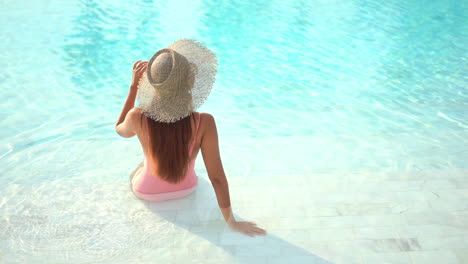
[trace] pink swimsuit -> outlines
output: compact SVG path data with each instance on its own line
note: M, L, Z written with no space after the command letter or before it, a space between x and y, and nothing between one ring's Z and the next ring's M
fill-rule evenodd
M176 184L167 182L151 174L153 170L151 164L145 155L144 164L141 174L133 176L132 183L132 190L136 196L142 199L150 201L161 201L180 198L189 194L196 189L198 182L198 178L194 169L195 159L191 160L188 165L187 173L182 181ZM200 121L200 115L198 118L196 125L195 135L189 149L189 153L192 153Z

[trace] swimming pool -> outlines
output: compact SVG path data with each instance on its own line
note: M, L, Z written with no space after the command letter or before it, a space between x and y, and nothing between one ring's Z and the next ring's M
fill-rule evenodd
M25 212L34 215L63 215L71 201L75 211L88 204L79 198L88 194L95 198L107 194L86 190L92 184L127 185L128 175L143 158L136 138L122 140L113 130L127 93L133 62L140 59L147 60L157 50L178 38L196 38L211 48L219 57L219 71L213 92L200 110L212 113L216 119L220 137L221 153L227 175L232 178L265 177L271 175L306 175L318 173L362 172L371 173L468 169L468 27L467 2L458 0L435 1L369 1L365 0L307 1L139 1L35 1L5 1L1 12L0 73L1 92L0 145L0 191L2 195L0 215L21 215ZM205 176L201 154L197 161L197 173ZM33 237L41 230L31 230L26 234ZM14 227L15 220L2 220ZM57 223L66 222L65 218L56 218Z

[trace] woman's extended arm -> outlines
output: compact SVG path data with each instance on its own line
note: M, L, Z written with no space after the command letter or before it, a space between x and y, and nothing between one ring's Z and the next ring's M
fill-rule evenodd
M252 222L236 221L233 215L231 207L228 182L223 169L219 151L218 139L216 125L213 116L207 114L208 119L206 123L207 124L205 132L202 139L201 146L202 153L206 168L207 168L208 175L215 191L218 203L224 218L229 227L236 231L243 233L250 236L263 235L266 233L263 229L257 227L255 223Z

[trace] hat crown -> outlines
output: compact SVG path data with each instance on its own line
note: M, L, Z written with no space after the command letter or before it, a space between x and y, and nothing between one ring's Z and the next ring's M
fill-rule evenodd
M168 52L164 52L157 56L156 58L152 64L150 68L151 75L152 79L155 83L162 83L166 80L167 80L172 70L173 66L173 62L171 54Z
M148 79L152 86L156 89L169 91L170 90L175 93L189 89L187 86L187 78L191 69L190 64L184 56L173 50L168 48L164 48L155 53L148 63L147 72Z

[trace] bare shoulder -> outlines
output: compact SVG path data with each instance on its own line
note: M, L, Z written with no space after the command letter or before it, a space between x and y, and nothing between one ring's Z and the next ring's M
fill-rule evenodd
M207 129L212 127L215 126L215 120L213 115L209 113L203 112L199 112L200 118L200 128Z
M134 131L138 131L140 127L141 123L141 117L143 113L142 109L137 107L134 107L128 112L126 118L128 118L129 121Z
M132 113L140 115L143 114L143 110L141 108L137 107L133 107L129 112L129 113L132 112Z
M205 122L206 123L210 122L214 122L214 116L212 114L204 112L199 112L200 118L201 118L201 122Z
M199 112L200 116L200 127L199 129L202 134L202 136L204 139L206 135L212 135L214 132L216 135L216 128L215 119L213 115L209 113L201 112Z
M140 118L143 113L142 109L140 108L135 107L131 109L130 109L127 114L126 117L130 122L134 124L139 123Z

